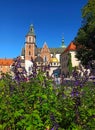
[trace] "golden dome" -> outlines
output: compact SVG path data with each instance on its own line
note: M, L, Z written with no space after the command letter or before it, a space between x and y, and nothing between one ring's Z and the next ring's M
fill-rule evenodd
M51 62L56 63L58 63L58 59L56 57L52 57L54 58L51 58Z

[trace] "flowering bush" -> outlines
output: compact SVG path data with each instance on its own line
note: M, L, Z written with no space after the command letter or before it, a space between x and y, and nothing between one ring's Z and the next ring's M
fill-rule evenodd
M12 70L14 71L14 75L11 76L7 74L2 76L0 80L0 129L3 130L91 130L89 129L94 130L95 128L95 85L92 81L87 82L88 78L86 75L86 72L84 72L84 79L83 77L81 78L80 74L75 70L73 73L73 77L76 78L74 82L68 85L62 85L59 87L55 87L52 80L49 76L48 78L40 69L37 73L36 70L36 64L34 67L32 75L29 76L27 81L26 78L26 72L23 67L22 69L20 58L16 58Z
M53 127L53 123L59 124L57 123L60 122L61 118L61 114L57 111L57 101L56 92L55 92L52 84L52 80L48 79L47 78L44 74L43 72L39 71L35 76L31 75L30 76L28 82L26 81L25 70L24 71L23 67L21 71L19 71L21 67L20 60L21 59L17 58L12 68L12 69L14 72L13 78L9 75L8 74L4 75L0 81L0 129L5 130L44 130L48 127L47 126L50 128ZM51 121L51 119L54 115L54 122ZM34 70L33 71L35 74Z

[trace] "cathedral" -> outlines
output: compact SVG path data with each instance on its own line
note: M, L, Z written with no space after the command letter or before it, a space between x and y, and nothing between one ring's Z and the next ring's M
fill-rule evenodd
M21 57L25 63L25 65L26 67L29 61L34 61L37 65L39 68L43 66L50 66L50 69L46 71L50 72L49 73L49 75L51 75L57 72L58 71L55 71L60 69L60 56L62 52L63 52L66 47L64 44L64 38L62 38L62 40L61 47L57 48L49 48L46 42L44 44L42 48L37 47L36 42L36 37L34 29L34 26L32 25L31 24L28 32L26 35L25 40L25 44L23 48L22 47Z

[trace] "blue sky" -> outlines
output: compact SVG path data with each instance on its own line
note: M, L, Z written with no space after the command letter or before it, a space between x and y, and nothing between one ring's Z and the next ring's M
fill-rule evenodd
M45 41L47 43L48 47L59 47L61 46L62 36L64 36L65 45L68 46L68 45L74 38L77 34L77 32L81 25L82 20L81 16L82 16L81 10L84 5L87 4L87 0L0 0L0 58L14 58L20 55L21 53L21 48L24 47L25 40L25 36L27 33L31 24L35 25L34 26L36 37L36 42L38 47L42 47Z

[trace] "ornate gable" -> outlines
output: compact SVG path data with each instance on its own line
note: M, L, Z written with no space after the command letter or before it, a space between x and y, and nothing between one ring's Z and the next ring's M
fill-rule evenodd
M50 53L50 51L48 47L46 42L45 42L42 49L41 48L41 53Z
M45 62L50 62L51 56L50 51L46 43L47 42L45 42L42 49L41 50L40 56L42 57Z

